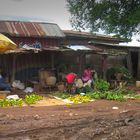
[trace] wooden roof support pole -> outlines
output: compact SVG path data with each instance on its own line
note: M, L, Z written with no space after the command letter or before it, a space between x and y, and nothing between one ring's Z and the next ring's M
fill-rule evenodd
M12 74L10 82L11 80L11 85L15 79L16 66L16 54L13 54L13 59L12 70Z
M107 55L103 54L105 55L102 55L102 73L103 79L106 79L106 75L107 67Z
M77 56L79 56L79 73L81 77L84 67L85 69L86 60L85 55L87 54L83 53L85 54L81 53Z
M77 57L79 58L77 58L79 61L79 71L78 69L79 72L80 77L82 73L82 58L80 53L79 52Z
M132 52L128 51L127 60L127 67L130 73L132 74L133 73L132 68L132 64L131 53Z
M51 55L51 69L54 70L54 52L52 52Z
M137 73L137 77L140 81L140 52L138 52L138 62Z

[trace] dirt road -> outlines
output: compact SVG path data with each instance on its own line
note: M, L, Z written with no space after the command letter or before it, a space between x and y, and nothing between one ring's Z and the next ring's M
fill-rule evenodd
M99 101L69 106L65 105L57 106L35 107L18 107L0 108L0 140L119 140L140 140L140 101L136 100L130 100L126 102L117 102L111 101L99 100Z

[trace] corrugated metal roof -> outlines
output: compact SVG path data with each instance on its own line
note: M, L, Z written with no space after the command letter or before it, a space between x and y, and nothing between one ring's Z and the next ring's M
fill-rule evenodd
M76 51L79 50L93 50L83 45L69 45L65 47Z
M43 51L40 49L29 49L21 48L17 48L14 50L8 50L3 53L0 53L1 54L11 54L24 53L37 52Z
M99 48L92 45L82 46L84 45L73 45L69 46L66 46L62 48L56 47L45 48L41 49L35 48L31 48L27 46L26 46L22 48L17 48L14 50L9 50L5 52L4 53L4 54L15 53L24 53L35 52L37 53L44 50L49 51L57 51L61 52L68 51L82 51L89 52L93 52L93 51L97 53L99 52L103 52L103 50Z
M132 46L133 45L129 46L131 45L121 44L117 44L109 43L95 42L91 42L92 44L97 45L102 45L115 47L118 48L116 47L127 48L140 48L140 46L134 46L136 45Z
M61 37L65 37L64 33L63 32L57 24L51 23L47 23L31 22L14 21L0 21L0 33L8 34L12 36L29 37L53 37L57 38Z
M87 46L83 45L69 45L65 47L76 51L78 50L82 50L85 51L83 50L87 51L86 50L99 52L103 51L103 50L99 48L92 45L85 45Z
M70 36L74 37L72 36L79 37L87 38L96 39L100 39L109 40L121 42L123 42L125 41L111 36L110 35L96 34L98 33L93 34L95 33L85 32L78 31L68 30L63 30L63 32L64 32L66 36Z

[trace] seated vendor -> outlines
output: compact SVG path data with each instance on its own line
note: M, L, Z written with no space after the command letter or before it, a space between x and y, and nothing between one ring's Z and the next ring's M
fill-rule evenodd
M69 73L65 76L66 82L67 91L71 93L72 88L74 83L77 76L75 73L71 72L72 73Z
M95 73L96 72L92 70L90 66L91 65L87 65L83 73L82 78L83 83L84 83L83 87L87 86L92 87L93 85L93 80L96 80L94 79Z
M83 73L82 78L83 82L85 83L89 81L89 80L92 81L93 80L92 77L92 70L91 70L89 65L87 65Z
M69 84L73 84L75 80L76 76L76 74L71 72L72 73L68 73L65 78L66 78L67 83Z
M89 65L87 65L83 73L82 78L83 82L89 82L87 81L92 80L92 70L91 70Z

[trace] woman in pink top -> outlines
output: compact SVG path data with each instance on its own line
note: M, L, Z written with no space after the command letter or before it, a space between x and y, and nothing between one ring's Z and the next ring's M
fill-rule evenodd
M92 80L92 69L91 71L90 66L87 66L85 70L84 71L82 78L83 82L88 82L86 81Z

